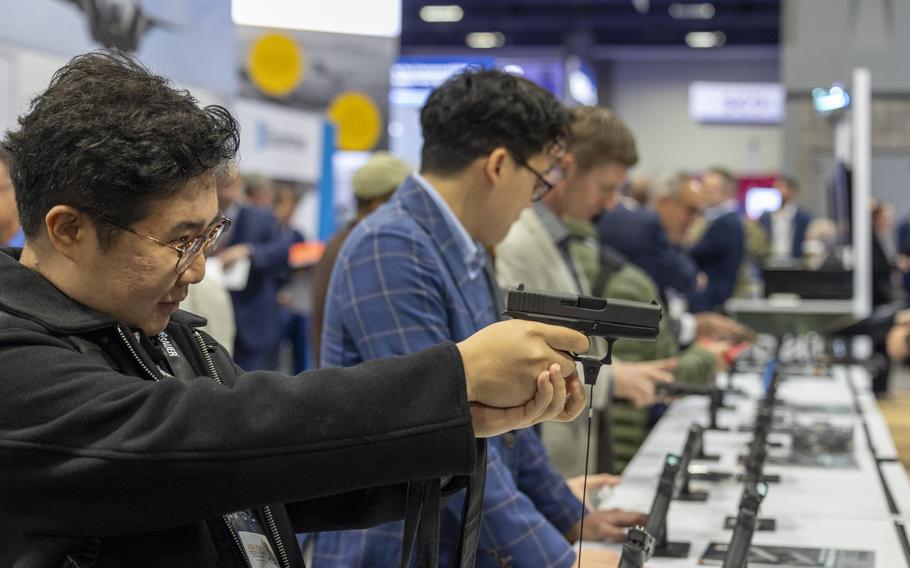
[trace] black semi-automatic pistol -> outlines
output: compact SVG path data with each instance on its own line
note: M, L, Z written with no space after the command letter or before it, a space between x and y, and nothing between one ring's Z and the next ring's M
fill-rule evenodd
M656 340L663 311L657 302L646 303L623 300L597 298L589 296L542 292L526 290L523 284L508 292L505 314L514 318L567 327L578 331L590 337L603 337L607 343L607 351L602 360L591 356L573 355L584 367L585 383L594 385L601 366L612 362L612 350L614 342L620 339L651 341Z

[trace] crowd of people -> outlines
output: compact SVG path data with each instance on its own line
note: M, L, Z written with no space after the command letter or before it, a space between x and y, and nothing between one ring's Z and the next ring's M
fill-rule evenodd
M776 182L784 205L755 222L743 219L736 178L724 168L626 184L641 151L629 126L603 106L564 107L552 94L524 78L498 71L465 70L435 89L421 111L422 161L415 170L387 153L377 153L352 178L358 215L329 241L313 276L309 339L319 370L283 375L278 354L293 318L281 291L289 279L288 248L304 239L288 222L301 197L294 187L239 174L237 125L226 109L199 105L126 54L94 51L63 67L0 146L0 306L0 564L29 566L246 566L335 568L408 565L502 567L575 567L579 539L621 542L628 527L645 522L643 511L598 510L582 495L580 478L589 473L588 492L614 484L663 411L656 385L667 382L709 383L753 332L722 314L724 304L765 256L801 258L812 218L796 205L798 181L783 176ZM504 291L520 284L538 290L660 303L665 311L656 343L617 343L613 365L602 369L598 390L584 390L571 354L588 351L588 339L569 329L503 319ZM576 420L590 396L595 409L590 458L585 469L585 420ZM609 548L585 552L585 566L616 566L619 557ZM900 239L897 248L879 245L889 267L910 251ZM875 230L887 234L886 212L877 208Z

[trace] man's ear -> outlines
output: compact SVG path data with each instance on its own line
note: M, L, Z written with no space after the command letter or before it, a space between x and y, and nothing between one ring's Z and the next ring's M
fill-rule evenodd
M484 168L484 172L492 185L495 185L499 180L502 174L502 170L509 156L508 150L503 147L497 147L488 156Z
M56 205L45 215L45 221L48 243L59 253L69 259L75 261L79 255L80 250L86 243L96 239L94 224L87 214L69 205Z

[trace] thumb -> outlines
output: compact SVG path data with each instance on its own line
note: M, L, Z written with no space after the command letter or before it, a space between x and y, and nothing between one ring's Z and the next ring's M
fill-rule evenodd
M555 350L576 353L585 353L590 347L590 343L587 337L579 332L565 327L545 324L535 322L535 329L540 333L547 344Z

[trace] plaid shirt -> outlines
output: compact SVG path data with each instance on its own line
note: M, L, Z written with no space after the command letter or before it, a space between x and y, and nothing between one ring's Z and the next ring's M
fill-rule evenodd
M358 225L344 244L334 268L326 304L322 360L327 365L347 366L371 359L410 353L444 341L460 341L497 319L489 283L483 270L471 270L460 223L441 208L444 204L431 195L429 185L410 177L397 191L391 201ZM581 519L582 506L552 466L536 433L531 429L512 432L489 440L483 520L476 564L477 568L526 567L541 568L573 566L575 554L562 534ZM366 530L317 534L312 568L395 567L400 560L402 523L394 523ZM463 493L448 500L441 514L440 566L449 566L463 501Z

